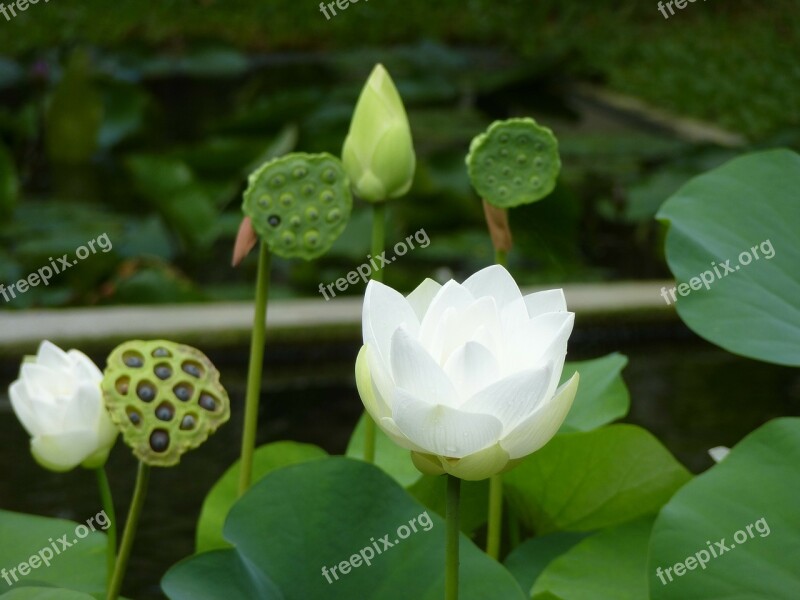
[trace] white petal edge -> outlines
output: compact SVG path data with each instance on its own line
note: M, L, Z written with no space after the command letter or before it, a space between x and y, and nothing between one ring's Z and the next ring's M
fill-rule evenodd
M404 326L416 336L419 329L419 322L411 306L403 295L391 288L374 280L369 282L365 294L362 316L362 329L364 343L373 347L388 366L389 360L391 337L397 328Z
M442 287L439 283L427 277L419 286L409 294L406 298L421 323L431 303Z
M422 345L407 332L402 326L394 334L392 338L390 355L391 359L391 373L396 386L405 390L410 394L431 405L442 404L455 407L460 403L456 390L443 370Z
M463 286L476 298L487 296L494 297L500 309L522 297L518 286L508 271L502 265L492 265L477 272L463 282Z
M413 443L420 447L426 453L455 458L461 458L479 451L498 441L502 431L502 423L491 415L466 412L440 404L432 405L417 398L402 389L397 389L393 401L393 419L400 431Z
M460 399L466 400L478 392L494 383L500 376L500 367L498 361L487 347L475 341L469 341L454 351L450 356L444 366L444 371L455 387Z
M546 444L557 432L569 412L577 392L579 380L579 373L575 373L572 378L563 384L557 391L553 398L544 402L538 409L524 420L510 433L500 441L501 445L508 453L511 460L524 457L536 451Z
M524 296L524 302L530 318L534 318L542 314L553 312L563 312L567 310L566 301L563 290L561 288L537 292Z

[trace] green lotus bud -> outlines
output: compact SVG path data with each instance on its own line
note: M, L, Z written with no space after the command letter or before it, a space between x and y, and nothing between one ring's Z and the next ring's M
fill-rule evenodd
M355 109L349 132L343 146L342 159L356 195L369 202L379 202L404 195L410 189L414 175L416 163L410 127L402 100L389 74L382 65L378 63L372 72L361 94Z
M176 465L184 453L199 446L230 417L229 397L219 381L220 373L203 353L191 347L161 340L141 341L128 341L116 348L109 356L101 385L107 408L112 420L123 433L123 438L140 460L148 465L166 467Z

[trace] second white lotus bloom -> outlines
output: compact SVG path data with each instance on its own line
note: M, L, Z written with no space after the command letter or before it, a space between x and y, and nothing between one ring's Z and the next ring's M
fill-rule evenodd
M31 437L31 452L40 465L54 471L67 471L81 465L87 468L98 468L105 463L118 433L104 405L100 384L103 376L97 366L84 354L76 350L65 351L45 340L39 347L37 355L23 362L19 377L9 388L11 404L18 418Z
M512 467L519 460L544 446L558 430L572 406L579 380L578 373L558 388L575 314L568 312L562 289L539 292L523 297L515 281L502 266L493 266L477 272L462 284L451 281L442 286L428 278L407 297L374 280L367 287L363 310L364 345L359 353L356 368L358 390L366 409L381 429L400 446L410 450L416 467L428 475L448 473L466 480L480 480Z

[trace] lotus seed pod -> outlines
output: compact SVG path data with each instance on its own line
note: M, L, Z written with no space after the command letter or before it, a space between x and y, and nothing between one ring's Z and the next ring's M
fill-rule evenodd
M339 160L330 154L315 154L293 153L267 163L252 174L244 197L243 212L251 218L253 227L272 253L285 258L315 259L327 252L345 228L352 208L352 198L349 181Z
M471 182L478 194L486 201L501 208L508 208L537 201L545 197L553 191L561 167L557 141L551 130L537 124L532 118L516 118L493 123L487 131L473 139L466 161Z
M107 408L113 421L123 433L123 438L139 459L148 465L166 467L178 464L182 454L199 446L230 417L229 397L219 381L220 373L205 355L195 348L163 340L141 341L124 342L110 354L101 384Z

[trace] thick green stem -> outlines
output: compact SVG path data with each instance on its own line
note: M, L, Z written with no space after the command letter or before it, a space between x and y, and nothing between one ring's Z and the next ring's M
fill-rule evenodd
M385 240L385 227L386 215L385 202L373 203L372 239L371 248L371 257L376 260L384 252ZM383 281L383 274L382 269L378 268L372 272L371 279L381 282Z
M490 478L489 491L489 504L487 538L487 554L496 560L499 560L501 542L502 528L503 500L503 490L502 475L496 474Z
M116 561L117 527L116 517L112 494L105 467L95 469L103 510L105 513L108 526L106 530L107 550L107 584L110 584L114 571Z
M106 600L117 600L121 590L137 529L140 516L144 505L150 474L150 467L141 461L139 464L134 492L118 556L111 581L108 588Z
M253 326L250 353L240 465L239 496L243 495L250 487L252 479L253 458L256 442L263 365L266 325L266 317L269 289L271 255L266 244L262 241L260 245Z
M447 479L446 520L446 560L445 583L445 600L458 600L459 557L460 515L460 479L448 474Z
M371 256L374 260L384 252L385 240L385 203L373 203L373 215L371 249ZM369 414L365 413L364 444L364 460L370 463L374 463L375 458L376 440L376 425ZM371 273L371 279L382 282L383 278L383 274L381 269L377 269Z

